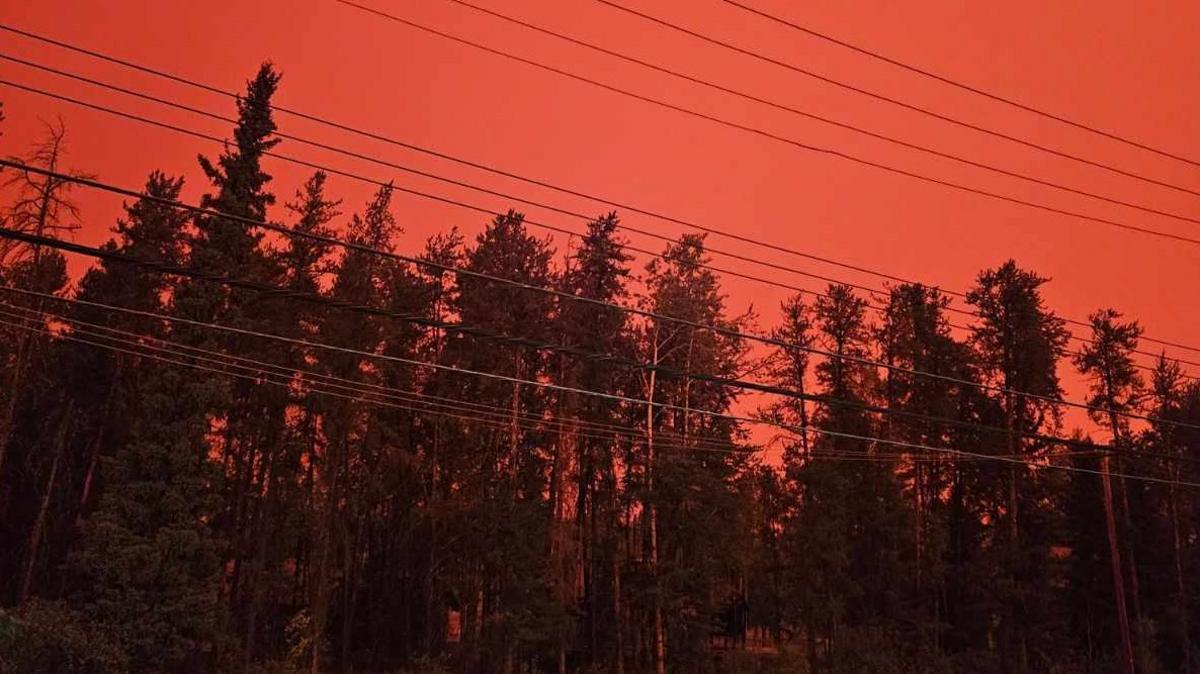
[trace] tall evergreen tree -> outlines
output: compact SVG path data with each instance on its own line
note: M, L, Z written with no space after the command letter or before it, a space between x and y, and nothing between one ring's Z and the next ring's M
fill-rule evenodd
M1153 460L1158 466L1157 474L1170 481L1166 487L1153 490L1148 511L1155 516L1156 526L1147 526L1141 520L1139 528L1148 541L1167 541L1168 545L1151 545L1144 548L1148 554L1148 581L1146 587L1155 589L1150 599L1157 599L1157 610L1152 609L1161 636L1160 661L1167 671L1196 672L1200 666L1200 653L1195 642L1195 626L1200 618L1200 603L1190 580L1200 568L1200 506L1182 483L1200 481L1200 384L1187 378L1179 363L1160 356L1153 372L1150 390L1150 411L1155 419L1143 433L1139 445L1155 455ZM1151 461L1147 457L1138 462L1138 468L1144 470Z
M1002 445L991 450L1013 458L1030 459L1051 448L1027 438L1056 422L1058 411L1053 401L1062 395L1056 367L1068 336L1062 320L1046 307L1040 291L1046 279L1009 262L980 274L966 300L977 308L979 319L972 332L984 379L998 388L996 399L1002 418L988 420L1006 430L984 440ZM1052 613L1058 607L1046 598L1053 596L1050 548L1055 514L1046 493L1051 486L1045 473L1035 473L1023 462L1009 462L1003 476L997 467L991 477L995 491L989 520L1004 528L996 537L1007 542L996 550L1005 550L996 561L1006 577L1004 584L997 584L1003 608L998 631L1000 654L1011 671L1028 672L1034 653L1052 653L1061 628L1060 619ZM1028 629L1033 623L1046 626L1037 632Z
M902 413L887 417L884 436L919 447L951 449L966 439L955 421L969 421L972 395L978 393L968 347L954 340L945 312L950 300L940 291L916 284L903 284L891 289L883 321L876 333L886 368L882 394L887 408ZM950 551L951 524L957 525L951 497L962 499L961 476L957 474L956 463L949 454L915 448L907 453L899 476L906 486L913 515L913 576L910 580L913 615L909 619L915 632L914 669L920 671L936 667L935 660L942 654L946 629L955 629L948 616L946 574L953 573Z
M190 393L207 410L215 427L220 427L218 447L223 485L223 508L215 523L228 544L230 576L225 591L245 661L255 659L259 646L264 595L262 578L271 540L269 517L272 497L268 486L274 479L282 446L289 393L283 388L249 380L204 377ZM212 184L212 191L201 198L201 206L216 212L196 216L187 264L205 273L275 284L287 278L277 259L264 245L264 232L225 215L264 221L275 198L268 188L271 178L262 165L265 154L280 141L273 137L275 126L270 103L281 79L271 63L263 63L238 100L238 120L232 140L215 162L200 156L200 166ZM283 303L280 299L205 279L190 279L181 283L175 296L175 310L186 319L269 333ZM279 358L271 346L256 338L192 326L179 332L187 345L273 362Z
M56 438L43 452L52 476L38 490L43 495L29 535L17 598L23 599L35 585L35 575L44 576L43 581L53 581L78 518L94 504L100 458L112 456L128 429L125 421L139 414L138 377L147 370L145 363L124 354L83 347L78 343L59 341L50 345L46 363L55 365L39 376L46 390L59 392L64 406L73 410L70 423L55 430L37 429L38 436ZM167 328L161 321L132 313L120 313L94 303L113 305L137 312L157 312L163 309L163 296L171 279L113 260L106 260L83 276L76 297L81 303L64 306L56 302L37 302L65 317L86 333L82 338L108 343L130 333L161 337ZM116 237L105 244L106 250L134 257L175 262L179 258L186 214L158 201L177 199L183 181L154 172L145 183L147 197L125 206L126 214L115 226ZM44 550L40 540L59 543Z
M831 354L816 366L816 379L823 399L815 420L820 433L812 445L818 453L796 473L803 500L794 523L796 571L788 586L796 593L797 618L807 633L810 668L837 671L878 667L877 657L895 662L907 659L897 629L912 553L911 528L898 483L887 461L840 461L841 457L864 458L896 454L886 446L877 447L867 440L875 434L876 423L864 409L877 394L878 378L876 371L862 362L870 357L868 342L870 331L865 315L866 302L846 286L830 286L814 307L823 348ZM870 644L871 654L860 651L861 644Z
M217 511L214 488L216 476L208 459L208 419L194 398L178 395L192 378L190 372L146 361L74 348L71 357L80 360L73 385L78 405L90 419L77 441L88 466L78 499L84 509L95 490L101 497L84 522L81 541L67 561L68 600L75 609L116 636L134 671L204 671L214 666L224 625L220 603L220 548L209 525ZM129 257L175 263L181 258L187 214L161 203L178 199L182 180L154 172L145 184L148 197L126 207L126 217L117 223L116 236L106 247ZM161 312L172 279L116 261L107 261L84 277L78 299L116 305L141 312ZM153 336L168 335L168 325L138 314L117 314L83 303L72 312L78 319ZM125 423L110 423L111 418L125 419Z
M661 670L667 661L674 667L695 668L701 660L711 625L720 612L744 603L745 561L741 525L745 520L737 479L745 467L745 455L730 447L742 439L743 429L724 416L736 400L736 390L692 375L727 378L738 377L746 352L742 340L734 336L744 317L730 317L718 278L708 267L702 236L686 235L647 266L645 306L657 314L691 322L651 319L642 326L639 360L661 369L643 373L642 398L663 406L645 409L642 490L648 542L651 664ZM717 326L718 330L696 328L694 324ZM724 446L725 451L705 451L715 445Z
M551 401L546 390L516 380L537 380L547 375L550 362L545 352L459 331L451 335L444 351L444 362L463 369L485 371L512 378L508 381L446 374L433 390L442 395L506 411L489 426L480 423L461 425L446 442L473 449L468 453L443 454L441 463L450 474L469 535L455 551L462 561L452 590L463 608L465 639L476 667L484 671L510 671L524 660L558 660L559 630L570 633L562 603L555 596L548 545L552 510L547 500L552 457L548 428L531 420L544 416ZM555 342L550 326L555 304L549 296L474 276L460 276L452 310L462 324L494 334L509 335L546 343ZM556 282L550 264L552 252L548 242L530 236L519 213L511 212L495 217L466 252L465 266L468 270L529 285L550 287Z
M208 427L206 415L188 397L177 395L191 374L178 368L161 368L139 388L144 410L133 422L125 442L104 466L106 489L97 509L85 522L81 544L68 561L69 599L90 620L111 630L129 656L132 671L211 671L224 625L220 601L220 548L208 526L216 512L213 488L215 481L208 458Z
M1094 313L1091 317L1092 340L1081 349L1074 361L1080 372L1092 379L1089 416L1098 423L1107 424L1113 448L1118 454L1118 470L1129 461L1122 461L1121 453L1130 451L1129 425L1122 413L1135 410L1140 402L1143 384L1132 358L1141 330L1137 323L1119 323L1120 313L1110 309ZM1143 634L1137 565L1133 542L1132 516L1129 512L1128 488L1123 478L1119 479L1122 504L1123 531L1118 533L1109 468L1111 457L1106 454L1101 460L1103 488L1102 494L1111 559L1115 606L1121 650L1121 669L1132 674L1135 670L1135 654L1126 602L1128 592L1133 603L1140 669L1146 669L1150 658ZM1129 573L1123 569L1120 539L1124 539L1124 554ZM1126 576L1130 586L1126 590Z
M575 636L586 661L619 666L624 657L620 609L620 512L616 508L620 473L618 440L579 431L625 422L625 411L617 400L561 391L556 402L556 413L575 422L560 429L556 443L550 490L554 520L551 549L561 596L570 608L578 607L581 617ZM560 281L562 291L593 301L562 299L555 319L564 343L593 353L627 357L632 354L632 338L626 313L597 303L619 303L625 295L630 256L622 249L623 241L615 234L620 222L614 212L591 221L579 247L572 252ZM559 356L558 381L566 387L595 391L617 392L630 390L632 382L628 372L607 366L594 359ZM582 579L577 597L575 590L575 576ZM569 503L569 490L574 489L574 504Z

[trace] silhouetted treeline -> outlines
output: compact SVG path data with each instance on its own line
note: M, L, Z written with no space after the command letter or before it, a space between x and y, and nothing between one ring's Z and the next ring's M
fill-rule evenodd
M155 170L113 229L105 250L142 263L105 258L71 280L63 253L50 246L0 244L0 670L18 672L396 671L517 672L1199 672L1200 586L1200 477L1200 385L1166 357L1142 368L1137 324L1111 310L1097 311L1081 343L1041 297L1046 279L1011 262L981 272L962 304L975 312L966 331L949 326L950 295L905 283L872 298L841 284L791 299L770 316L772 348L745 339L755 317L732 312L699 236L686 235L640 266L624 251L617 214L600 215L565 252L530 233L516 211L495 218L469 242L452 229L413 246L384 186L363 205L340 203L320 172L286 191L263 168L264 153L278 143L270 103L281 79L268 64L248 84L231 141L216 159L202 158L205 214L175 209L183 179ZM80 221L69 181L8 169L4 228L65 239ZM1073 370L1088 382L1088 436L1067 428L1060 378ZM69 173L61 124L41 139L5 139L34 148L26 163ZM753 380L791 393L750 398L767 426L752 424L728 379ZM358 248L266 232L243 221L270 218L300 232L346 238Z

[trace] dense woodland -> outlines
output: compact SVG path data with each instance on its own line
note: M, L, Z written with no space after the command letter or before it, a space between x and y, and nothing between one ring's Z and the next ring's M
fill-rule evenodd
M601 214L564 250L531 232L515 210L496 217L469 241L452 229L423 243L409 241L387 185L365 204L341 204L319 171L301 185L281 186L267 172L263 155L279 142L270 104L280 76L267 65L248 83L225 152L199 161L207 182L201 210L175 209L183 179L153 170L85 274L70 278L64 251L6 238L0 252L0 670L18 672L712 672L1200 672L1200 385L1167 357L1145 357L1134 318L1099 308L1087 327L1070 326L1041 299L1046 278L1011 261L981 272L964 300L925 286L898 283L873 296L839 284L797 296L759 318L731 309L699 236L685 235L647 263L625 252L618 214ZM63 240L87 216L73 205L81 185L8 167L4 228ZM71 173L60 126L40 138L4 138L31 165ZM1062 377L1086 379L1089 419L1067 424ZM950 327L950 301L973 311L965 330ZM248 224L268 219L308 236L287 236ZM769 347L746 337L760 321L773 327Z

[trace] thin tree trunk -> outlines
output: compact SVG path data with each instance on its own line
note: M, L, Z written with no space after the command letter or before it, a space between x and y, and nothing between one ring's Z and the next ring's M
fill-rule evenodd
M915 474L913 488L914 520L915 586L920 609L919 642L915 659L914 668L917 674L921 674L924 670L924 661L925 642L927 638L927 624L928 605L923 586L923 568L924 554L923 550L924 514L923 489L924 475L924 468L920 459L914 459Z
M1024 624L1021 579L1022 555L1020 546L1019 503L1019 477L1018 464L1010 465L1008 491L1010 551L1012 579L1015 595L1010 602L1009 611L1009 624L1007 628L1016 640L1018 671L1023 673L1028 671L1027 653ZM1015 403L1013 394L1006 394L1007 449L1010 456L1017 456L1019 452L1019 444L1016 436L1018 417L1014 409Z
M266 449L265 454L269 453L264 460L259 485L255 492L261 504L258 517L250 523L248 531L256 531L253 554L250 563L250 585L246 625L245 662L248 669L256 653L259 615L262 609L262 596L261 587L267 564L268 543L275 539L273 529L279 489L274 483L277 470L276 465L278 450L284 443L282 436L285 426L282 409L274 416L271 426L275 429L273 446Z
M17 605L23 604L28 598L32 589L33 579L48 512L66 439L67 430L73 417L73 402L68 407L60 426L55 443L55 451L46 485L30 535L27 554L17 595Z
M1147 649L1146 636L1142 632L1143 619L1141 605L1137 566L1135 555L1133 537L1134 532L1128 497L1128 488L1123 474L1117 481L1121 496L1122 512L1122 523L1125 533L1126 562L1128 569L1134 621L1133 630L1137 637L1138 653ZM1117 413L1116 392L1107 359L1102 374L1107 412L1113 444L1118 450L1126 446ZM1106 468L1109 458L1105 456ZM1118 469L1122 465L1118 459Z
M616 472L614 468L613 473L614 487L611 494L610 503L612 512L611 519L612 557L611 561L612 571L612 605L614 621L614 674L624 674L624 645L623 638L625 625L622 610L621 587L620 543L618 521L618 509L616 493Z
M1144 634L1142 634L1143 616L1140 597L1140 588L1133 536L1134 529L1128 497L1128 484L1122 475L1118 480L1118 486L1121 494L1122 524L1126 532L1125 545L1127 557L1126 562L1130 586L1130 595L1133 611L1135 633L1138 637L1139 652L1144 651L1146 647ZM1118 468L1122 464L1118 462Z
M90 498L104 435L111 412L115 391L123 373L124 360L118 358L115 372L110 383L100 424L91 444L88 453L89 458L84 480L78 504L77 520L81 521Z
M1181 647L1183 654L1183 672L1192 672L1192 650L1190 636L1190 622L1188 608L1189 604L1187 586L1184 579L1182 556L1182 550L1178 506L1177 484L1180 478L1180 466L1178 460L1174 464L1174 481L1170 487L1170 512L1172 527L1174 561L1178 610L1180 615Z
M665 674L665 644L658 570L658 539L656 501L654 494L655 449L654 444L654 399L657 370L653 368L649 374L647 389L646 420L646 429L647 451L646 506L649 530L649 558L654 587L652 607L652 624L653 658L655 674ZM658 366L659 348L656 332L653 338L653 365Z
M520 409L520 382L514 381L512 387L512 396L510 414L510 447L509 466L514 476L518 470L517 464L520 439L518 420ZM514 379L520 379L523 375L524 369L521 361L519 359L515 369Z
M548 538L550 565L553 581L558 591L560 601L569 600L573 592L574 584L566 579L563 547L558 540L560 529L564 521L564 464L570 454L567 444L578 439L572 437L574 429L567 429L565 421L559 423L559 437L554 449L554 454L551 459L551 476L549 488L551 502ZM566 674L566 639L560 636L557 643L558 667L559 674ZM565 407L560 405L560 418Z
M13 423L20 394L24 365L27 355L31 334L22 330L18 338L16 356L9 388L9 398L5 407L4 417L0 421L0 476L2 476L4 463L11 437Z
M345 452L345 443L339 440L336 444L327 444L325 467L320 473L320 479L327 483L324 510L316 533L318 546L311 612L311 649L310 670L311 674L319 674L328 610L330 590L330 572L339 488L340 461L334 461L335 457L331 457L329 449L336 446L339 454Z
M1128 674L1134 674L1134 658L1125 598L1123 575L1114 512L1109 464L1111 458L1106 454L1102 459L1102 474L1103 496L1106 525L1110 553L1113 589L1122 654L1122 669Z
M446 618L445 612L440 601L435 598L435 579L437 571L440 532L436 515L429 518L430 532L424 583L427 617L423 645L426 653L434 653L441 628L434 627ZM440 435L441 425L436 423L433 428L433 445L430 453L429 504L432 513L436 513L440 507L439 480ZM464 612L460 611L459 616L460 641L462 638L462 621Z
M362 523L360 518L355 516L352 522L353 530L347 533L347 542L343 564L343 599L342 622L342 658L341 667L344 672L353 672L353 631L357 598L357 579L355 575L359 552L359 533Z

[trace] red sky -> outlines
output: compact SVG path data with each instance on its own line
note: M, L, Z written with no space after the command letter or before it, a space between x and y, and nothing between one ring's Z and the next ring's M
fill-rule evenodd
M1151 336L1200 346L1200 317L1193 298L1200 275L1200 247L1146 236L930 185L694 119L430 36L328 0L178 2L114 0L107 2L13 2L0 4L1 22L227 88L239 88L265 58L276 62L285 75L277 103L452 154L749 236L954 289L965 289L979 270L1011 258L1054 279L1045 291L1053 308L1074 319L1108 305L1139 319ZM1200 158L1200 3L1047 2L804 2L750 0L758 7L914 64L1156 146ZM1084 166L917 115L694 40L587 0L477 0L507 14L751 93L970 158L1198 218L1200 199ZM790 137L976 186L1146 227L1196 236L1196 226L1004 178L703 89L512 26L444 1L363 0L366 4L546 63ZM938 84L754 17L715 0L619 1L804 67L994 129L1199 190L1200 168L1165 159ZM118 185L136 187L155 167L188 176L190 202L205 188L194 156L217 153L217 146L0 86L6 114L0 153L23 153L39 131L39 120L61 115L69 128L70 165ZM592 214L604 207L280 116L281 130ZM3 33L1 51L231 115L233 102ZM1 76L224 136L228 125L130 100L0 60ZM281 152L497 209L520 205L286 142ZM474 233L485 217L401 195L396 209L409 234L399 247L415 251L427 235L454 224ZM732 241L710 238L712 246L874 286L880 280ZM80 192L86 221L78 241L103 241L119 207L115 196ZM726 284L737 312L752 302L769 328L784 291L733 279ZM348 211L360 208L372 187L336 177L330 181ZM289 199L307 171L274 161L275 194ZM713 262L819 290L817 282L716 257ZM675 236L682 227L627 213L626 223ZM534 219L578 230L580 221L523 206ZM631 236L636 245L658 249L662 243Z

